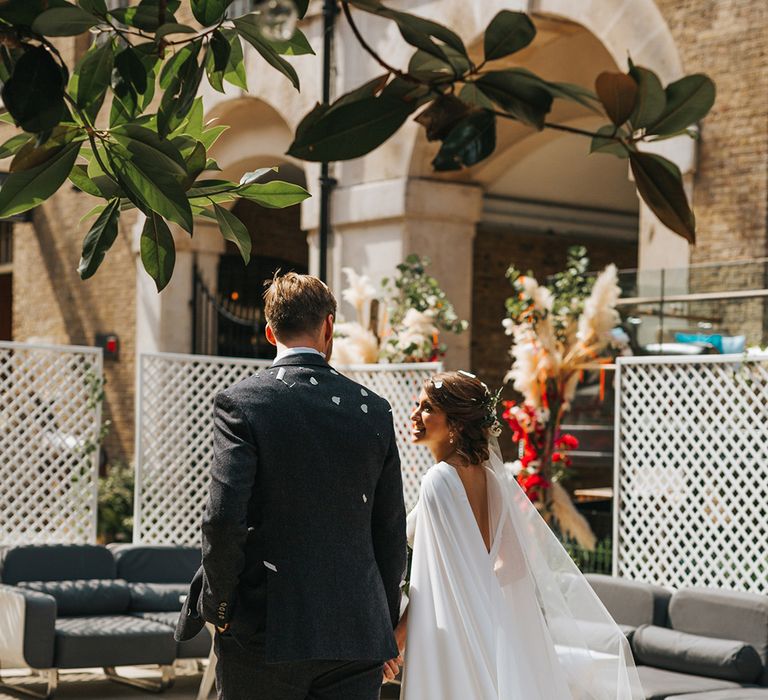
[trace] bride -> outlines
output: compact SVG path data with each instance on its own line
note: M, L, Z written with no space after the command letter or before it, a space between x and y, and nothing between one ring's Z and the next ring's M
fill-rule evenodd
M391 678L404 658L402 700L640 700L644 697L626 639L581 574L504 465L498 453L495 399L482 382L466 372L447 372L426 380L412 417L412 441L430 448L436 463L423 477L419 502L408 518L408 536L413 550L409 602L395 633L401 657L388 663L384 673Z

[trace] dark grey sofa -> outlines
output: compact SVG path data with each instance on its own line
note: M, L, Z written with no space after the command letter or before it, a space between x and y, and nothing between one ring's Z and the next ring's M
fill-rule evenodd
M656 586L603 576L588 575L588 579L617 622L626 626L646 700L768 700L768 597L755 594L700 588L681 589L672 595Z
M126 546L112 550L105 547L88 545L31 545L0 550L0 668L28 667L45 672L48 686L41 697L51 697L56 688L58 669L102 666L110 679L160 691L172 684L174 659L208 656L211 638L205 629L194 639L179 646L173 638L173 631L188 583L200 562L200 551L191 548ZM116 674L115 666L157 664L162 672L160 682L128 681Z

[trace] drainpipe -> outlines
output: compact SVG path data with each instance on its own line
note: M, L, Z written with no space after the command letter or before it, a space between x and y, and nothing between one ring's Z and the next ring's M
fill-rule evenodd
M327 264L328 246L330 231L330 202L333 189L338 182L329 176L329 162L321 162L320 187L319 240L319 278L327 283ZM336 0L324 0L323 11L323 53L322 76L322 96L323 104L330 104L330 93L332 58L335 17L338 12Z

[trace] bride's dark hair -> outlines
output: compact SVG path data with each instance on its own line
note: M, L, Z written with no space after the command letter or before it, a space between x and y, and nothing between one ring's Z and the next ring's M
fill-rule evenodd
M497 424L495 412L496 397L492 395L485 384L471 374L460 371L438 373L424 382L423 387L432 405L444 412L449 426L455 433L456 454L470 465L481 464L489 459L489 438Z

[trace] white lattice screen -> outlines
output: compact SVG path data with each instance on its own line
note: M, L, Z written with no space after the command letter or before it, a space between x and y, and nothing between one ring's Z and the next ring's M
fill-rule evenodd
M91 543L96 541L98 454L96 449L101 423L100 402L94 397L102 379L102 352L94 348L24 344L4 341L0 343L0 544Z
M617 369L616 428L616 462L614 516L614 574L674 588L685 586L708 586L765 593L768 587L768 358L746 358L739 356L708 356L692 358L620 358Z
M213 399L216 393L272 363L266 361L158 353L140 355L138 371L136 449L137 471L135 507L134 540L149 543L198 544L200 523L208 486L208 475L212 454L212 417ZM392 405L402 463L406 504L409 509L416 503L421 476L432 462L427 450L413 447L409 441L409 414L423 379L440 370L440 364L356 366L341 370L348 376L388 399Z

